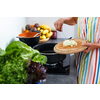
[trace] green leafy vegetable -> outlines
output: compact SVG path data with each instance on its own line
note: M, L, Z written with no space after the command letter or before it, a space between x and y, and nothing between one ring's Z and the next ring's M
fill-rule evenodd
M36 50L31 48L31 47L24 43L20 41L14 41L8 45L6 49L6 53L7 52L14 50L18 50L20 57L22 57L22 58L27 60L30 56L31 58L40 53L39 52L39 51Z
M40 61L42 65L46 63L47 61L47 57L43 55L39 55L41 54L37 55L34 57L33 57L32 61L35 62L40 63Z
M33 62L29 57L27 64L27 76L28 74L27 82L25 83L30 84L35 84L41 82L42 82L47 79L46 78L47 73L46 75L47 68L46 68L42 65L39 63Z
M7 60L6 63L2 68L0 75L0 84L21 84L25 83L27 78L26 67L26 63L21 59L15 59L15 58L11 60Z
M26 70L27 70L26 64L28 59L29 58L30 58L35 62L42 63L40 64L45 64L47 60L47 57L43 55L40 54L40 52L30 47L26 44L20 41L15 41L11 42L6 48L5 51L0 48L0 83L3 84L22 84L26 82L27 76Z
M1 57L4 53L5 55L5 51L0 48L0 55Z

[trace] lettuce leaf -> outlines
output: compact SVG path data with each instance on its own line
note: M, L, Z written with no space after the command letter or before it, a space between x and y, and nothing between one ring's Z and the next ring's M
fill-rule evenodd
M14 58L12 59L8 59L3 66L1 71L0 72L1 72L0 75L0 84L22 84L26 83L27 77L28 77L26 71L26 62L22 59L16 58L18 59Z
M47 61L47 57L43 55L41 55L39 51L32 48L26 44L20 41L15 41L11 42L6 48L5 51L0 48L0 83L3 84L22 84L26 82L27 77L26 68L27 68L26 65L28 59L30 58L35 62L41 63L42 65L46 63Z
M18 56L20 56L22 59L27 60L29 59L27 58L31 58L34 60L32 61L38 62L42 64L45 64L47 61L47 57L43 55L41 55L39 51L32 48L26 44L20 41L14 41L12 42L7 46L5 50L7 53L5 55L9 54L8 55L11 53L13 53L13 55Z
M13 51L17 50L19 52L17 52L21 58L22 57L25 61L26 60L30 57L31 58L38 54L40 54L39 51L36 50L31 48L31 47L24 43L20 41L14 41L12 42L7 46L5 51L8 52L12 52L13 49Z
M35 62L41 63L42 65L46 63L47 61L47 57L43 55L41 55L39 51L32 48L26 44L20 41L14 41L12 42L7 46L5 50L7 52L3 54L5 55L3 56L7 56L11 55L9 56L13 58L14 57L20 57L25 60L27 61L29 57L30 58Z
M0 55L1 57L4 53L5 55L5 51L0 48Z
M43 55L39 55L41 54L37 55L31 60L34 62L41 63L42 65L46 63L47 61L47 57Z

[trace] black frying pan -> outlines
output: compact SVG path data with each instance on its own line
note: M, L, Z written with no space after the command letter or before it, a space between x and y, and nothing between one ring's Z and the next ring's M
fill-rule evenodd
M66 58L66 55L60 54L55 53L53 49L54 47L57 43L41 43L43 44L39 44L33 47L33 49L35 49L39 50L39 52L43 55L47 56L47 63L51 64L56 63L62 61Z

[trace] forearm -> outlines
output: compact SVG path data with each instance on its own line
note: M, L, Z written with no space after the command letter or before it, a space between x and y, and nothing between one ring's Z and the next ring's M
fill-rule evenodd
M77 21L78 17L69 17L67 18L61 18L57 20L54 24L54 25L56 29L56 30L61 31L62 31L62 28L63 24L73 25L77 24Z
M77 21L78 17L69 17L67 18L63 18L64 22L64 24L72 25L76 25L77 23Z
M95 49L100 48L100 43L92 43L92 45Z

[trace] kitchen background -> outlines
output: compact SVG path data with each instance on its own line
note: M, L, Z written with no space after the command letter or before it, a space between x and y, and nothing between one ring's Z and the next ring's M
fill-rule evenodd
M25 28L26 23L27 24L31 24L38 23L41 25L42 24L46 24L52 28L50 29L55 29L54 26L54 22L60 18L61 17L0 17L0 35L1 33L0 40L0 47L3 49L5 49L8 44L12 41L15 40L19 40L15 37L22 32L22 30L26 29ZM66 36L67 37L69 38L70 37L76 38L77 36L77 25L73 26L65 25L63 25L63 32ZM64 38L64 34L63 36L62 32L58 32L57 37L60 38ZM6 38L3 38L4 37Z
M4 50L8 44L12 41L16 40L20 40L19 39L15 37L19 35L17 34L20 34L22 31L23 30L25 29L26 24L31 24L35 25L33 24L38 23L41 25L41 24L45 24L51 27L51 29L55 29L54 24L54 22L60 18L61 17L0 17L0 35L1 33L0 40L0 48L2 48ZM75 63L75 59L73 54L71 54L70 57L70 67L71 65L70 71L70 75L67 75L66 77L63 75L64 76L60 75L59 76L57 75L56 74L54 79L54 75L50 75L46 77L49 79L46 83L50 83L53 84L53 83L57 84L61 84L65 83L70 84L76 84L76 74ZM64 23L63 28L63 32L66 36L68 38L70 37L77 38L77 25L73 26L65 25ZM63 33L58 31L57 34L57 38L65 38L63 34L61 34Z
M100 16L99 11L99 4L97 0L94 1L84 0L82 3L78 1L80 0L67 0L66 4L65 1L66 0L51 0L47 2L46 0L29 0L28 2L25 0L2 0L0 3L0 16L3 16L1 17L0 18L0 46L2 49L6 49L5 48L10 41L15 39L16 40L15 36L19 34L25 26L27 22L25 21L31 16L43 16L43 18L39 18L39 19L43 19L44 17L44 20L48 19L50 19L48 18L45 19L44 16L64 16L64 18L67 14L70 18L70 16L76 16L74 17L80 16L78 17L85 16ZM49 98L47 99L55 99L59 100L67 98L68 99L72 100L77 98L77 100L80 100L80 97L82 97L82 99L98 99L99 97L99 92L95 92L95 93L92 91L99 91L98 89L98 85L95 86L91 85L80 85L43 85L45 86L37 85L13 85L1 85L0 89L1 91L0 99L1 98L4 100L8 100L6 99L10 98L10 100L16 99L16 100L25 98L23 99L25 100L34 98L38 100L42 99L46 100L48 96ZM75 36L77 30L76 26L72 27L66 25L65 24L64 26L64 31L67 31L68 34L65 35L69 36L70 33L70 35ZM57 17L53 17L52 20L53 23L59 17ZM52 22L48 23L50 21L48 20L46 21L48 22L44 22L49 24ZM42 91L40 94L39 90L43 90ZM22 16L29 16L27 18ZM85 5L85 7L82 7L82 5ZM8 16L6 17L4 19L4 16ZM21 16L22 17L16 17L17 16ZM71 29L70 31L68 28L68 27ZM86 96L83 96L83 92L84 94ZM87 10L87 9L91 9L92 10ZM59 32L58 37L60 34ZM41 23L42 20L40 20ZM12 16L13 16L15 17L11 17ZM65 26L66 26L66 30L65 27ZM30 92L25 92L28 91ZM51 94L52 96L49 95ZM78 92L78 96L77 94ZM5 95L6 93L6 97ZM11 95L12 93L12 97ZM17 93L17 97L16 95Z

